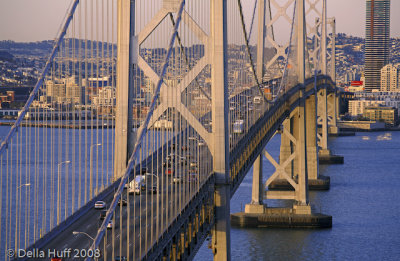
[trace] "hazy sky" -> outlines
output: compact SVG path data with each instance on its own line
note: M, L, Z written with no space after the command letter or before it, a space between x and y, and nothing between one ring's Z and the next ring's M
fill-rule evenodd
M55 37L61 22L65 15L66 11L70 5L71 0L0 0L0 40L29 41L34 41L52 39ZM337 32L341 32L358 36L364 36L365 6L365 0L328 0L328 17L336 16L337 25ZM400 37L400 0L391 0L391 37ZM247 0L242 0L243 3ZM285 2L286 0L280 1Z

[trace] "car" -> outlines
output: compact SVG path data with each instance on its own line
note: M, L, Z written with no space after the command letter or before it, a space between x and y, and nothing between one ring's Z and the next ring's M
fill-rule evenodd
M122 201L122 205L125 206L127 205L127 200L123 199L121 199L118 201L118 205L121 205L121 201Z
M103 201L96 201L95 204L95 209L104 209L106 207L106 203Z
M174 184L175 183L179 183L182 182L182 177L180 176L174 176L173 179Z
M175 154L172 153L172 154L167 155L166 158L166 162L172 162L175 158L176 157Z
M113 224L112 220L110 220L107 225L107 229L112 229L113 228Z
M197 162L190 162L190 167L197 167Z
M257 96L253 98L253 103L256 104L261 104L262 100L262 97L261 96Z
M104 220L106 216L107 210L102 210L100 214L100 220Z
M128 260L127 257L121 256L116 256L114 260L117 261L124 261Z
M179 163L182 165L187 165L187 159L188 158L184 157L179 156Z
M174 169L170 167L168 167L167 169L166 167L165 174L171 176L174 174Z
M198 146L204 146L206 144L202 141L199 141L198 144Z
M148 191L153 193L154 194L158 193L157 192L157 186L155 185L151 186L148 188Z
M165 161L167 162L163 162L163 166L166 167L172 167L173 163L170 161Z

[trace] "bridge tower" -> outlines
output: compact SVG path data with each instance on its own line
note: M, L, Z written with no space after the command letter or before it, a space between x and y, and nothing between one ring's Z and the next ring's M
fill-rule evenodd
M245 213L264 213L266 206L263 201L264 197L264 190L262 168L262 155L259 155L255 161L253 168L252 200L250 204L246 204L245 209ZM265 46L264 46L266 34L266 20L270 21L269 12L269 4L268 7L268 12L266 12L267 7L265 0L259 0L258 3L258 28L257 51L257 64L256 71L258 79L262 79L264 75L264 52Z
M327 86L319 91L318 98L318 116L319 114L318 124L321 124L321 133L319 137L319 143L320 147L319 154L322 157L329 157L331 153L328 147L328 113L327 90ZM320 49L321 47L321 73L326 76L328 72L327 67L327 26L326 21L327 23L326 16L326 0L323 0L322 25L321 44Z
M117 47L117 74L116 97L115 143L114 180L115 180L122 176L123 172L126 168L129 157L132 152L134 143L133 118L133 108L132 104L133 98L133 81L134 65L133 65L135 54L136 53L132 52L134 43L135 14L135 1L118 1L118 24Z
M337 124L337 120L339 116L339 95L336 90L335 92L329 93L327 98L328 106L328 123L329 127L328 132L331 134L339 134L339 130ZM336 21L334 17L333 18L329 18L327 23L329 24L332 33L328 35L330 42L331 51L329 56L330 68L329 74L333 82L336 83Z
M212 152L213 156L213 165L215 176L215 193L214 197L215 211L215 224L212 233L212 245L214 256L214 260L230 260L230 197L231 195L229 182L230 178L229 173L229 147L228 116L228 96L227 73L227 1L223 0L211 0L211 71L212 113L213 128L212 132L214 151Z
M160 94L160 104L151 117L149 125L153 125L168 108L173 108L181 115L206 143L213 157L213 171L215 175L215 192L214 196L215 208L215 221L212 233L212 246L215 260L230 260L230 199L231 195L229 181L229 151L228 106L227 63L227 0L210 0L210 35L206 34L203 30L187 13L183 12L183 20L191 31L198 37L205 47L205 55L191 71L185 77L177 87L178 91L184 92L187 87L183 85L190 83L209 63L211 67L211 97L212 131L208 132L199 121L194 117L180 100L173 97L166 84L162 83ZM138 54L139 47L168 14L177 12L182 1L178 0L162 0L162 8L150 21L142 31L135 33L135 1L130 0L118 0L118 41L116 111L115 162L114 179L121 177L126 168L127 160L130 156L135 142L135 134L133 130L132 115L133 83L135 68L140 68L147 77L155 84L159 77L154 71Z
M318 164L316 154L316 129L312 127L307 127L313 123L306 124L306 120L315 123L315 104L313 110L312 103L306 102L306 98L301 98L299 106L294 110L283 124L281 150L280 164L277 163L268 152L264 150L263 154L267 157L276 168L276 172L267 180L266 186L279 179L282 180L295 190L293 191L267 191L267 198L280 199L293 199L297 202L293 207L295 213L300 214L311 214L311 209L308 199L308 168L317 178L318 168ZM296 6L297 28L296 34L297 44L295 42L297 58L294 62L298 65L296 74L299 82L304 88L306 73L306 66L305 62L306 58L306 37L305 10L304 1L298 1ZM267 211L260 195L263 195L264 186L260 186L262 174L262 161L260 155L256 160L253 167L253 182L252 199L251 203L246 205L245 212L249 214L261 214ZM259 29L259 37L266 37L265 30ZM259 20L259 27L264 28L265 18ZM265 12L265 7L260 2L259 7L259 12ZM257 74L262 72L262 63L258 63L258 67ZM269 20L267 30L272 28L272 24ZM259 52L259 60L263 54ZM269 37L269 41L274 40ZM268 67L272 63L267 63ZM306 109L306 105L311 107Z
M318 135L319 155L320 164L343 163L343 157L341 156L334 155L328 147L328 136L330 131L334 134L338 134L338 130L336 120L338 107L338 100L336 91L328 94L327 86L321 89L318 94L318 118L317 123L322 126ZM331 47L332 51L330 57L330 73L328 69L328 64L327 39L328 41L327 25L328 21L327 16L327 5L326 0L323 0L323 6L322 19L319 21L322 27L320 40L321 72L324 75L330 75L334 82L336 77L335 56L335 20L331 20L332 35L329 37L331 41Z
M294 96L290 98L291 102L286 103L285 114L280 118L281 126L278 131L281 135L280 157L278 163L265 149L261 151L276 169L265 185L269 188L266 194L266 199L281 199L294 201L292 208L267 208L260 195L265 187L260 187L262 172L262 164L259 155L255 161L253 167L253 186L251 203L246 205L245 212L233 214L232 222L236 225L243 226L275 226L277 221L280 227L285 224L289 227L302 226L298 223L307 222L310 226L323 227L331 227L331 216L312 213L308 192L310 183L314 182L315 187L329 187L329 178L319 175L319 167L317 136L317 87L317 78L312 82L305 79L310 77L308 63L308 50L307 46L305 0L300 0L296 2L292 42L288 43L294 54L289 53L286 59L291 66L286 73L287 81L286 86L296 88ZM291 2L289 0L286 5L280 8L278 15L284 13ZM296 106L292 108L292 101L296 100ZM278 17L274 16L270 21L276 21ZM271 0L275 6L279 6L275 1ZM280 48L276 48L278 54ZM295 83L289 82L295 80ZM267 66L271 64L267 62Z
M281 151L280 164L277 169L277 173L283 174L286 178L294 187L295 192L277 191L267 191L267 198L282 199L294 199L296 203L292 206L295 214L311 214L311 206L309 205L308 190L307 137L307 133L312 133L307 131L306 116L306 100L304 96L305 89L306 65L305 61L306 57L306 34L305 11L305 0L299 0L296 5L297 27L297 57L297 75L301 90L299 100L299 105L289 116L283 123L283 134L281 137ZM285 170L285 165L292 170L292 177L288 176ZM274 180L273 176L267 182L267 184ZM272 158L266 153L267 157L270 159ZM292 179L297 178L297 183ZM296 157L296 162L292 162Z

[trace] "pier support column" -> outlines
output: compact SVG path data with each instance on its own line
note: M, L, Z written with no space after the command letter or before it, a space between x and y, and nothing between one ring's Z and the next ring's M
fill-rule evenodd
M285 145L281 152L283 151L289 156L287 157L281 155L279 165L266 150L264 152L266 157L274 166L276 170L272 176L266 181L266 186L268 186L274 181L282 177L290 184L294 191L288 190L267 190L267 199L289 199L296 200L296 203L293 208L296 214L304 214L311 213L311 208L308 202L308 184L307 161L307 148L306 150L307 139L306 134L307 130L305 121L306 121L305 105L303 100L303 105L294 110L285 122L282 132L282 141L289 141L289 146ZM290 130L286 129L290 125Z
M306 101L306 119L307 125L306 129L307 151L308 186L309 190L327 190L330 186L330 178L319 174L319 163L317 141L317 127L316 123L317 119L316 102L316 95L311 95ZM286 176L291 178L294 182L298 183L298 177L297 173L298 165L298 157L289 160L291 162L286 162L291 157L295 150L295 146L292 140L296 139L294 132L295 127L293 118L296 116L292 113L289 119L285 120L281 130L281 142L279 164L281 168L284 168L284 173L282 172L275 178L271 181L267 182L268 190L280 190L284 191L293 190L294 186L289 183ZM267 159L271 159L268 155Z
M317 128L316 99L316 95L311 95L306 101L306 116L307 128L306 132L307 136L307 156L308 178L310 180L316 180L319 178L318 161L317 137Z
M305 74L306 68L305 63L306 41L305 0L299 0L296 7L297 15L297 64L298 66L297 71L298 81L301 86L299 93L299 104L294 114L293 121L293 133L296 140L296 151L298 159L298 165L293 171L297 171L298 181L298 186L295 197L296 202L293 206L294 214L311 214L311 207L308 200L308 185L307 150L307 142L306 107L306 103L304 95L305 89Z
M279 162L281 165L286 161L288 160L290 156L294 153L294 145L291 141L291 136L293 132L293 127L292 129L293 124L291 119L292 117L292 113L291 116L286 120L283 123L280 130L281 134L281 144L280 149ZM292 160L294 161L289 163L285 168L286 173L289 174L289 178L294 178L293 168L294 169L296 164L296 160ZM281 173L279 176L280 180L285 178ZM290 133L290 135L287 134Z
M297 144L298 146L296 135L293 130L294 122L297 120L296 117L298 109L295 109L291 114L284 122L282 126L281 133L281 150L280 154L279 163L265 150L264 151L265 156L271 163L275 167L275 171L271 177L267 181L265 185L269 187L273 182L282 183L282 180L288 183L289 189L275 190L268 190L266 196L267 194L267 199L296 199L296 194L298 193L299 187L296 181L297 175L298 164L297 160L298 156ZM279 184L277 187L279 188Z
M340 93L338 93L338 90L335 96L336 102L335 100L336 106L335 105L336 113L337 120L340 120Z
M318 144L320 148L319 152L319 156L325 157L330 156L330 151L328 148L328 124L327 103L327 86L324 86L318 93L318 125L321 125L321 131L318 135Z
M329 129L328 132L331 134L338 134L339 132L337 125L337 118L336 111L337 113L336 104L336 93L333 92L333 93L328 94L327 98L328 108Z
M296 169L298 178L298 189L296 192L296 196L295 198L296 202L293 206L294 212L297 214L311 214L311 206L309 205L308 194L308 169L307 158L308 160L307 151L307 137L306 112L305 99L301 98L299 106L297 110L297 114L294 118L294 126L293 126L295 138L297 139L296 151L298 155L298 165Z
M264 185L262 179L262 157L260 154L256 159L253 166L253 173L252 194L252 199L250 204L246 204L245 209L245 213L255 213L259 214L265 212L265 205L263 204L264 190Z

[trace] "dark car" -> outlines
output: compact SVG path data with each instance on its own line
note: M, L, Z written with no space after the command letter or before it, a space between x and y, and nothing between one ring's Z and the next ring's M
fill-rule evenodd
M100 220L104 220L104 219L106 216L107 210L102 210L100 214Z
M127 205L127 200L123 199L120 199L118 202L118 206L119 204L120 206L122 201L122 205L125 206Z
M173 162L169 161L165 161L167 162L163 162L163 166L166 167L172 167L173 166Z

